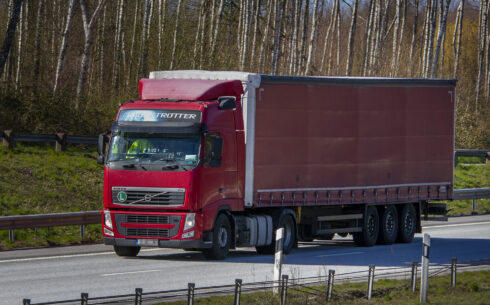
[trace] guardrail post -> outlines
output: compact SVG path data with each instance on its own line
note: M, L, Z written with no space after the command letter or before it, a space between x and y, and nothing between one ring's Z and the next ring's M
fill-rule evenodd
M472 199L472 210L471 214L473 215L477 214L476 209L477 209L476 200L477 199Z
M194 297L195 283L188 283L188 299L187 304L189 305L193 305L194 301Z
M234 301L234 305L238 305L240 304L241 288L242 284L242 280L240 279L236 279L235 282L235 292Z
M278 294L278 290L279 283L281 276L282 266L283 252L284 232L284 228L280 228L276 230L276 234L275 255L274 272L273 276L274 284L273 292L274 294Z
M135 291L135 305L141 305L142 303L142 295L143 291L142 288L136 288Z
M81 293L81 305L88 305L88 293Z
M85 232L85 225L81 224L83 225L80 225L80 233L82 241L84 240Z
M15 239L14 229L9 229L9 239L12 243L13 241L14 243Z
M14 142L15 144L14 134L12 130L4 130L3 133L2 141L3 145L8 147L10 150L14 149Z
M67 137L65 133L57 133L56 135L57 137L55 147L56 152L60 152L65 149L66 145L66 141Z
M286 305L287 300L287 296L288 280L288 275L282 275L282 279L281 296L281 305Z
M374 275L375 265L370 265L369 268L368 284L367 297L368 300L371 300L372 296L373 284L374 279Z
M30 305L31 304L31 300L29 299L23 299L23 305Z
M420 295L420 301L421 303L425 303L427 302L428 290L428 278L430 250L430 236L429 234L425 233L423 237L423 244L422 267L421 284Z
M451 261L451 285L452 287L456 287L456 281L457 263L457 258L452 258Z
M412 262L411 282L411 287L413 292L417 291L416 290L417 278L417 274L418 262Z
M335 274L335 270L329 270L328 280L327 285L327 293L326 300L329 301L331 300L333 291L334 278Z

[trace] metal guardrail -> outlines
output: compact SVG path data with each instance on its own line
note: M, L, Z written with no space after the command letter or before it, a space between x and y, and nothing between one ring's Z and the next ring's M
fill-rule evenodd
M458 165L458 157L472 157L485 158L486 162L490 162L490 150L482 149L458 149L455 151L454 158L454 165Z
M60 213L50 214L21 215L17 216L6 216L0 217L0 230L20 229L42 227L73 225L80 225L97 224L101 222L101 216L100 211L87 211L83 212Z
M81 144L96 145L98 142L98 136L90 136L68 135L64 133L50 134L41 134L19 133L15 132L11 130L7 130L3 131L0 131L0 136L4 145L9 147L9 149L13 149L16 142L27 142L50 143L55 143L55 147L56 151L60 151L64 149L67 144Z
M486 198L490 198L490 188L480 188L476 189L457 189L453 191L453 200L472 200Z

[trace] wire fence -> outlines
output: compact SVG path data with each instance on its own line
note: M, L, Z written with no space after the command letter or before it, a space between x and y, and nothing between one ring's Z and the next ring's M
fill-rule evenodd
M180 301L192 305L199 299L226 295L235 297L232 304L239 305L241 295L257 292L272 292L277 289L275 296L276 302L282 305L288 304L288 295L301 294L320 299L328 302L333 294L338 298L342 297L341 292L336 293L334 285L346 283L368 282L368 288L364 297L370 299L375 285L375 281L383 279L412 280L411 282L404 281L393 283L393 287L385 289L380 292L373 291L375 296L384 293L388 290L412 287L415 292L418 277L419 279L421 274L421 267L415 261L411 266L403 267L386 267L376 268L372 265L366 270L337 274L331 269L328 275L323 275L311 277L293 278L289 279L288 275L283 275L281 281L268 281L244 283L239 279L235 279L235 284L203 287L196 287L194 283L188 283L188 287L183 289L149 292L145 292L140 288L136 288L134 293L119 295L90 298L87 293L82 293L79 299L64 300L51 302L33 303L28 299L23 300L23 305L52 305L56 304L71 305L79 304L83 305L94 304L133 304L137 305L163 303ZM456 286L456 272L471 271L482 269L490 269L490 258L459 262L455 259L448 263L440 264L429 264L429 278L437 276L451 274L451 285Z

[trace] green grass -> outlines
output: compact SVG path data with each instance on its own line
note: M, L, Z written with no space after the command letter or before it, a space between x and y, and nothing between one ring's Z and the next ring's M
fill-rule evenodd
M478 188L490 187L490 163L470 164L462 163L460 162L456 167L454 173L455 189ZM451 216L468 215L472 213L472 200L464 200L462 201L457 201L447 202L448 206L448 215ZM476 212L479 214L490 213L490 199L479 199L477 202L477 208Z
M24 145L17 143L15 149L11 151L0 145L0 216L97 210L102 208L103 167L97 164L95 159L96 155L95 146L82 147L78 146L69 146L67 150L60 153L55 153L54 145ZM78 226L15 230L15 242L8 241L8 232L0 229L0 249L7 249L21 247L57 245L78 243L82 242ZM455 170L455 188L466 188L490 187L490 164L469 164L465 162L476 162L475 158L460 158L460 162ZM454 216L471 214L471 200L448 202L449 215ZM100 241L100 225L94 225L87 228L85 242ZM480 199L477 203L477 213L490 213L490 199Z
M65 151L60 153L55 152L54 145L30 146L17 144L13 152L4 147L0 146L0 215L4 216L13 215L39 214L95 210L101 209L102 203L103 167L94 160L96 155L94 145L88 148L70 147ZM0 231L0 249L5 249L17 247L51 245L81 242L79 228L73 226L63 227L44 228L21 230L16 230L15 242L8 241L8 231ZM95 225L87 228L85 241L91 241L100 240L99 226Z
M309 287L297 289L288 288L287 305L352 304L381 304L391 305L420 304L420 291L411 292L409 280L383 280L375 281L373 288L373 296L371 301L366 300L367 283L346 283L334 285L332 301L326 303L326 286ZM438 304L443 305L447 304L478 305L490 304L490 271L479 271L475 272L466 272L457 274L457 287L450 287L450 280L449 276L434 277L429 279L428 304ZM275 305L280 304L280 298L267 291L263 292L242 294L239 304L254 304ZM234 296L228 295L206 298L195 299L194 304L203 305L224 305L233 304ZM171 303L160 303L170 305L184 305L188 302L173 302Z

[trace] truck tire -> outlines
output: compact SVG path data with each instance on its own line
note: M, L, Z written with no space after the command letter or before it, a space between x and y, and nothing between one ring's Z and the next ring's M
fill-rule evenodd
M118 256L123 257L133 257L137 256L141 248L140 247L122 246L116 246L115 244L114 249L115 252Z
M280 220L277 227L278 228L284 227L284 235L283 254L289 254L296 244L296 237L295 222L291 215L284 215ZM259 254L275 254L275 232L274 234L273 242L269 245L265 246L256 246L256 249Z
M410 203L406 203L403 207L401 212L399 216L399 225L398 236L397 241L401 243L409 243L413 240L416 228L416 212L414 206Z
M224 214L220 214L217 219L214 226L213 233L213 240L212 247L208 249L203 249L203 254L207 259L222 260L226 258L228 254L230 248L231 240L231 228L230 223L228 217Z
M365 215L361 232L355 232L353 235L355 244L359 246L363 246L367 247L372 246L376 243L379 233L379 215L375 206L368 207Z
M396 241L398 232L398 215L396 207L393 205L389 205L383 209L383 213L380 219L380 231L377 243L388 245L392 244Z

